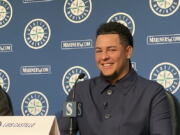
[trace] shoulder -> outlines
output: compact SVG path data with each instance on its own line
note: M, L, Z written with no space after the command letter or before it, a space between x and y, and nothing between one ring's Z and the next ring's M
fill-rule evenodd
M77 83L75 87L75 91L78 93L85 93L89 91L89 90L94 88L96 85L99 79L99 77L95 77L93 78L79 82Z
M138 76L137 79L135 86L135 92L134 96L136 93L136 98L140 97L139 98L139 100L143 101L144 103L142 104L146 104L147 108L149 106L153 106L160 103L161 102L167 102L166 99L166 91L163 86L156 82L151 80L149 80L140 76Z
M138 75L138 79L137 79L139 84L145 87L164 87L158 83L154 81L150 80Z
M79 82L78 82L76 87L87 87L93 84L96 84L97 82L100 78L101 77L95 77L90 79L89 79Z
M1 89L0 90L0 100L1 100L7 97L7 95L5 91Z
M151 80L149 80L143 77L138 75L137 80L136 87L140 90L149 94L153 94L152 95L156 94L160 92L165 92L165 88L164 90L163 86L156 82Z
M0 116L7 115L12 115L13 114L12 110L12 106L10 98L6 92L4 90L0 89Z

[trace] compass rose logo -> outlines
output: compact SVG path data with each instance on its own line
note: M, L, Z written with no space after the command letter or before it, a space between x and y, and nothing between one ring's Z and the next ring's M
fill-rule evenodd
M162 17L166 17L171 15L175 13L178 9L180 4L180 0L149 0L149 3L150 7L154 14L155 14Z
M24 98L21 105L21 110L23 115L26 116L43 116L47 115L49 108L49 106L48 101L46 97L43 93L37 91L33 91L33 92L28 93Z
M2 28L6 26L10 21L12 17L13 12L11 4L6 0L0 0L0 28Z
M0 85L3 89L4 90L7 92L8 92L10 85L10 80L8 75L4 70L0 69Z
M132 34L133 35L134 35L135 29L135 25L134 21L132 17L126 13L120 12L113 14L108 20L107 22L118 22L124 25L129 28L129 29Z
M45 20L41 19L35 19L31 21L26 25L24 32L24 38L25 42L30 48L35 49L39 49L44 47L48 42L50 38L51 34L51 30L49 25Z
M180 75L179 70L176 66L171 63L163 62L165 63L161 63L155 66L152 70L150 74L150 80L153 80L157 82L163 86L166 90L171 92L172 93L176 93L180 86Z
M86 20L89 16L92 10L92 5L91 0L66 0L64 6L64 12L65 16L70 22L75 23L80 23Z
M91 78L90 77L90 76L87 70L84 68L80 66L75 66L70 68L65 72L65 73L62 80L62 84L65 94L66 92L67 96L73 87L75 82L79 75L79 74L84 73L85 75L85 77L84 78L79 80L79 81L83 81Z

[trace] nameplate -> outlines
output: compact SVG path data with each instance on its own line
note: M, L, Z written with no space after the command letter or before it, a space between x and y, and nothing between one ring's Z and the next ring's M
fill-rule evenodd
M60 135L60 134L56 118L55 116L0 116L0 134L3 135Z

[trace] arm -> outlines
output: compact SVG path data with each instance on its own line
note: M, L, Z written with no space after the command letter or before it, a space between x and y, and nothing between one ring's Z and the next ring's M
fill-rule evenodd
M151 104L150 122L150 135L172 135L172 127L171 123L170 108L165 92L165 91L161 86L160 88L156 90L153 98Z

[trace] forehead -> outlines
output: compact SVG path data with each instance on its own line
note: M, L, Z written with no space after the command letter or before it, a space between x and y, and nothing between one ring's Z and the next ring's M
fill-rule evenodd
M122 45L120 43L120 39L118 34L105 34L101 35L98 35L96 39L96 48L99 47L104 47L113 46L117 46Z

